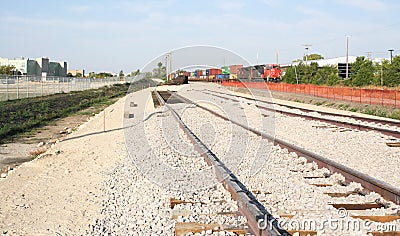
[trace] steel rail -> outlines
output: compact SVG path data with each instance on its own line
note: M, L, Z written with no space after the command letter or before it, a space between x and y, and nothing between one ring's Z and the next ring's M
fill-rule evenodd
M356 129L362 131L376 131L386 135L391 136L396 138L400 138L400 131L393 130L377 127L373 127L368 125L362 124L358 124L346 121L340 121L328 118L321 117L317 117L305 114L300 114L293 112L280 110L263 106L256 104L256 107L261 108L259 109L267 110L283 114L288 116L297 117L302 117L309 120L315 120L325 122L331 124L340 126L348 128ZM268 103L269 104L282 106L293 109L297 109L301 111L308 112L316 112L325 115L338 116L340 117L351 118L362 121L372 122L384 124L396 124L396 126L400 126L400 122L390 121L385 121L371 118L352 116L327 112L313 110L305 108L301 108L293 106L275 103L242 96L238 95L232 95L225 93L212 91L212 92L224 94L232 96L235 96L258 102ZM233 100L233 99L211 94L210 95ZM240 102L236 100L235 101Z
M290 235L288 232L280 228L277 221L254 196L246 187L219 159L215 154L204 145L201 141L186 125L178 114L163 98L155 89L155 91L157 98L162 105L169 109L185 133L193 144L196 151L198 151L205 160L209 166L213 166L218 180L223 184L224 188L230 192L233 199L237 202L240 213L246 217L248 226L255 235L265 236L269 235L273 236L278 235ZM185 102L187 101L179 96L171 95ZM262 221L263 227L259 226Z
M318 166L326 168L332 172L336 172L341 174L345 177L347 181L352 181L360 183L364 188L368 190L373 191L379 194L385 199L393 202L396 204L400 204L400 188L396 187L378 179L372 177L366 174L348 167L317 154L283 140L261 131L259 131L253 128L226 117L208 108L193 102L189 99L180 95L174 95L181 98L187 102L205 110L218 117L231 122L260 136L269 140L275 144L287 149L291 152L294 152L301 156L305 157L308 161L312 162L316 162Z

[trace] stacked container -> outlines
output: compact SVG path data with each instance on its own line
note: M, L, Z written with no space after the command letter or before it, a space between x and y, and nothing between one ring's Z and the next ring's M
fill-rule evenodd
M221 67L222 74L221 72L221 74L225 75L229 75L230 73L230 66L225 66Z

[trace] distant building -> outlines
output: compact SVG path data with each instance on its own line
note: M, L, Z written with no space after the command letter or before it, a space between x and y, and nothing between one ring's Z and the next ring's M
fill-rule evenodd
M48 71L47 75L50 76L55 76L66 77L67 73L66 72L67 63L65 62L49 62Z
M48 74L49 70L49 59L47 58L36 58L37 63L38 62L40 69L41 67L41 72L40 74L44 73Z
M27 59L23 58L10 59L6 58L0 58L0 66L5 66L10 65L14 66L17 74L21 75L36 76L40 76L44 74L48 76L56 76L65 77L67 73L67 62L52 62L47 58L36 58L35 60Z
M307 63L308 65L313 62L317 63L319 68L320 67L329 66L333 66L337 68L339 71L338 75L342 78L346 78L346 57L338 57L336 58L325 59L315 60L309 60ZM351 64L355 62L356 62L357 57L355 56L349 56L348 59L348 64L349 64L348 68L349 76L351 73ZM377 58L373 59L367 59L370 60L374 63L380 64L384 61L390 59L386 58ZM301 62L295 62L291 64L281 65L281 68L283 68L283 70L287 67L291 66L295 66L299 64ZM302 61L303 64L306 61Z
M72 76L76 76L77 74L81 74L82 77L85 77L85 70L83 69L79 70L69 70L68 69L67 74L71 74Z

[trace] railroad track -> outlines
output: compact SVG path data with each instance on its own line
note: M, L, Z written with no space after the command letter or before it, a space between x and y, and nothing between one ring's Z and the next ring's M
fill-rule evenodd
M210 151L201 141L183 122L181 118L178 114L169 104L172 104L182 102L187 103L187 100L180 96L169 91L158 91L154 90L153 95L157 98L157 102L169 109L180 126L194 145L195 149L200 153L209 166L213 166L219 182L221 182L226 189L230 192L232 197L237 203L240 213L245 216L251 233L257 235L290 235L289 233L277 226L277 222L274 218L244 185L239 180L218 158L215 154ZM260 229L259 224L259 219L270 219L273 223L264 230Z
M369 190L381 194L384 198L397 204L400 204L400 189L375 178L369 176L356 170L347 167L341 164L324 157L315 153L309 151L305 149L292 144L284 140L275 137L263 132L261 132L253 128L233 120L229 121L269 140L275 144L287 149L291 152L297 153L299 156L303 156L311 162L316 162L320 167L324 167L333 172L339 173L343 175L348 181L352 181L360 183L364 187ZM181 96L177 94L175 96L179 97L184 100L188 103L195 105L225 120L229 120L230 119L206 107L195 103L187 98Z
M274 138L267 134L258 131L252 128L231 120L229 121L256 134L273 142L273 143L308 159L308 161L315 162L321 167L326 167L329 171L341 173L345 177L347 181L353 181L361 183L362 186L367 189L378 193L384 198L398 204L400 203L400 190L379 180L354 170L316 154L303 149L282 140ZM258 210L254 211L247 210L248 205L240 202L254 202L255 200L253 193L258 195L258 190L249 191L243 184L240 184L239 192L246 192L246 194L238 199L238 204L240 207L242 214L248 218L248 222L251 229L255 229L255 234L258 235L276 233L276 231L268 232L260 231L256 220L266 214L270 217L273 217L262 205L261 203L257 201ZM174 115L183 129L187 129L187 133L189 137L192 136L193 143L199 143L198 147L201 153L206 153L204 157L210 165L216 165L218 166L222 164L223 168L217 171L221 171L222 175L230 175L234 176L219 160L215 155L208 151L204 152L207 148L201 142L187 127L182 121L175 111ZM225 120L229 120L227 118L205 107L195 103L190 100L175 93L170 92L163 92L166 99L173 97L172 102L177 100L177 99L196 106L208 112ZM336 208L340 208L344 207L349 210L354 209L364 209L385 206L385 203L377 202L378 203L365 204L361 206L358 204L339 204L335 205ZM332 196L347 196L353 194L366 194L363 190L356 193L336 194L331 193ZM235 191L237 194L238 188L237 187L227 187L233 196L237 197ZM235 177L233 182L224 183L224 186L237 186L237 178ZM158 93L159 100L161 101L163 96ZM170 108L164 101L163 104ZM282 234L288 233L287 231Z
M400 131L377 127L372 126L363 124L351 123L353 122L335 120L334 118L316 117L316 116L281 110L278 109L260 105L260 103L272 105L277 105L291 109L296 109L306 113L316 112L322 115L327 115L335 117L345 118L349 118L354 119L359 121L368 122L379 123L383 125L388 125L398 127L400 127L400 122L378 119L363 117L341 114L334 113L314 110L292 106L283 104L266 101L261 100L238 95L234 95L227 93L208 90L208 92L203 92L212 96L216 96L223 99L229 99L236 102L241 102L234 98L229 98L215 94L222 94L227 96L245 99L251 101L256 102L255 106L261 109L274 112L293 117L300 117L304 118L308 120L314 120L323 122L342 127L364 131L374 131L393 137L400 139Z

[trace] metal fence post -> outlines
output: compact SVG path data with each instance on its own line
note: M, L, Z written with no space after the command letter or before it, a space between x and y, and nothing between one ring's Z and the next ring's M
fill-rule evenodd
M17 99L19 99L19 79L17 76Z
M370 105L372 105L372 89L370 84Z
M353 92L353 88L351 88L351 97L350 95L351 99L351 103L352 102Z
M29 79L27 76L26 79L27 87L26 85L27 89L26 95L28 95L25 97L29 98Z
M342 102L344 99L344 89L342 84L341 88L342 86Z
M6 76L6 100L9 100L8 87L8 76Z

